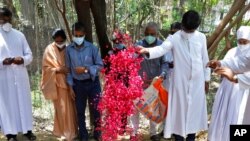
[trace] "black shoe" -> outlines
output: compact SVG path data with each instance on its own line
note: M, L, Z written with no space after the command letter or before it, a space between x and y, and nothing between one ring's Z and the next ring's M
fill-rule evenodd
M74 140L76 141L88 141L88 139L84 139L84 138L79 137Z
M36 140L36 136L30 131L27 131L29 132L23 135L26 137L31 141L32 141Z
M154 135L150 137L151 141L160 141L161 139L162 138L158 135Z
M7 134L6 137L7 137L7 141L17 141L17 137L16 139L17 135Z
M18 141L16 137L11 137L13 138L8 139L8 141Z
M162 131L160 134L161 138L162 137L164 136L164 132Z
M102 141L101 137L94 137L95 141Z

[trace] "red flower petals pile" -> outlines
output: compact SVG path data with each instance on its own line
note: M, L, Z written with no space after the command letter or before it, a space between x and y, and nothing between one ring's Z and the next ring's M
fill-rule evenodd
M142 86L143 82L141 78L138 73L140 68L140 64L144 58L139 57L136 53L136 49L131 43L131 41L128 35L122 35L123 39L122 43L126 45L127 49L120 51L115 54L111 54L104 62L109 63L109 68L106 68L102 71L105 72L105 80L104 78L105 83L103 91L103 95L100 102L98 107L102 115L101 123L102 139L105 141L112 141L116 140L118 135L122 134L129 131L127 124L127 118L131 116L134 112L135 108L133 102L136 99L141 97L143 93L143 89ZM121 37L118 32L116 37Z

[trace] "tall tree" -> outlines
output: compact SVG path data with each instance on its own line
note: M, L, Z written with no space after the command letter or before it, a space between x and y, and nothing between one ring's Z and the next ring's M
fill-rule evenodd
M101 55L103 59L106 55L107 55L110 48L111 48L111 44L108 38L107 32L106 5L105 1L103 0L75 0L75 8L77 13L78 21L82 22L85 26L86 30L86 40L90 41L91 42L93 41L92 34L92 30L91 11L93 16L93 17L97 35L99 43L101 50Z
M93 42L92 29L91 15L90 2L89 0L75 0L74 3L77 15L77 18L79 22L83 23L86 29L86 37L85 37L87 41Z
M91 0L91 10L94 18L95 28L96 26L96 31L100 47L101 47L101 54L103 59L106 55L107 55L109 50L111 47L111 42L110 44L109 39L107 33L107 24L106 9L106 5L105 0Z

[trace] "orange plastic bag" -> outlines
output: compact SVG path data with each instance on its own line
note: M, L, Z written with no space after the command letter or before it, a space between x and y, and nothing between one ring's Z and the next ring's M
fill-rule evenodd
M156 123L158 123L162 122L165 118L167 114L168 100L168 93L166 89L162 86L163 81L162 79L154 78L154 79L150 86L145 90L143 95L141 98L141 99L135 101L135 107L147 118L152 121Z

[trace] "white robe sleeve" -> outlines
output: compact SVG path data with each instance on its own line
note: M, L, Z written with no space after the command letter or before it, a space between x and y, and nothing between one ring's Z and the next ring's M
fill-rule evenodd
M209 61L208 52L207 51L207 47L206 38L204 34L203 42L202 55L202 56L204 71L205 81L210 81L211 77L211 70L208 66L207 68L206 66Z
M249 52L244 55L238 56L230 59L226 59L221 61L220 60L221 66L228 67L234 71L232 72L239 73L243 73L249 71L250 71L250 51L247 51Z
M237 75L238 81L239 86L245 89L249 89L250 87L250 73L249 72L245 74L239 74Z
M3 64L3 60L0 60L0 69L3 69L4 65Z
M148 48L149 50L149 59L151 59L158 58L162 56L171 50L173 47L172 43L168 40L166 40L159 46L157 46L152 48Z
M25 66L29 65L32 61L33 58L31 50L24 35L21 37L23 37L22 41L23 41L22 45L23 49L23 56L20 56L23 58L24 62L24 66Z

